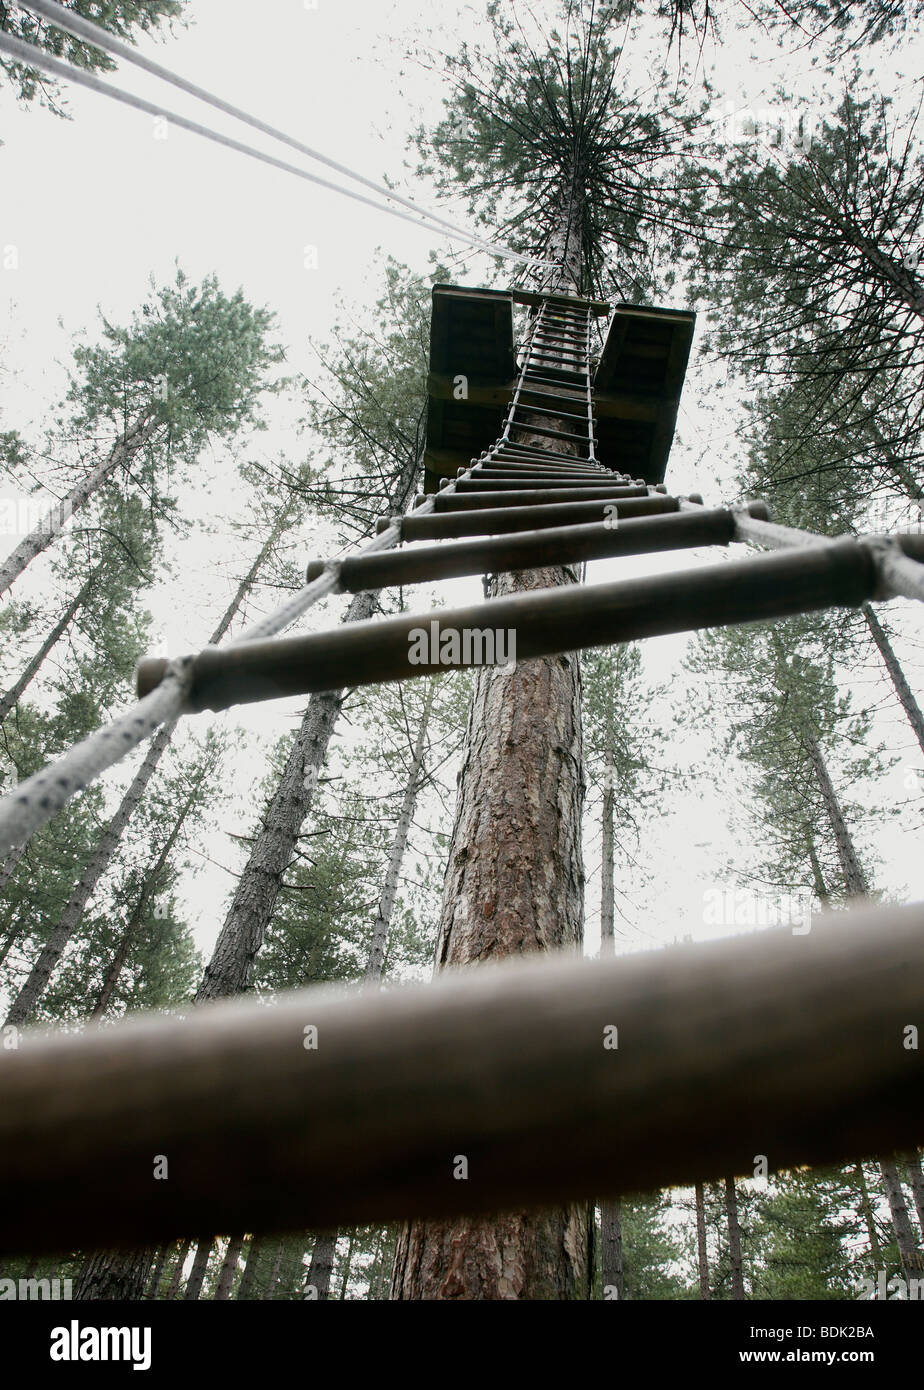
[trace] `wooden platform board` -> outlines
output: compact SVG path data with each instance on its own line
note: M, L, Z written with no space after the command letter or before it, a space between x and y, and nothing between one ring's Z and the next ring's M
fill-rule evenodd
M522 291L496 291L438 284L433 288L424 491L437 491L441 478L453 477L499 437L516 380L513 323L513 303L539 303L540 296ZM654 484L664 479L696 316L686 311L619 305L615 310L594 381L599 443L598 457L604 465ZM589 307L598 316L608 311L605 304L571 298L567 302Z

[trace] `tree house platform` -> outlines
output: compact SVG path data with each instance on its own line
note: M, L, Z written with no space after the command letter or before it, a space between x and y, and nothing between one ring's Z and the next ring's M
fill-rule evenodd
M453 477L499 437L514 388L517 370L514 344L513 309L515 303L538 305L546 296L525 291L496 291L438 284L433 287L424 491L436 492L441 478ZM691 311L616 305L592 383L600 464L652 484L663 483L696 319ZM608 304L566 296L548 296L577 308L589 308L598 318L610 312Z

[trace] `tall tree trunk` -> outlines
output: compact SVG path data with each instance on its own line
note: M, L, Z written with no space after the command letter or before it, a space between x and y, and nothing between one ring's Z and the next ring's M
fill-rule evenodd
M171 1248L169 1244L165 1244L160 1249L156 1258L152 1273L144 1295L146 1300L156 1300L168 1256Z
M909 1182L913 1195L916 1212L921 1234L924 1238L924 1178L919 1152L913 1152L908 1155L907 1162Z
M263 1300L273 1300L281 1266L285 1251L285 1244L282 1240L276 1247L275 1254L269 1277L268 1285L263 1294Z
M190 1238L185 1238L181 1244L165 1297L167 1301L174 1301L178 1294L186 1259L192 1242Z
M214 1244L214 1237L204 1237L199 1240L193 1264L183 1297L183 1301L193 1301L199 1299L207 1268Z
M617 1199L608 1199L601 1202L601 1279L605 1298L607 1288L615 1288L617 1301L625 1300L625 1284L621 1216L622 1212L621 1201Z
M872 606L865 602L862 606L862 613L885 665L896 692L920 747L924 753L924 716L908 683L901 665L888 638Z
M893 1229L901 1260L903 1277L907 1279L920 1277L922 1265L921 1254L916 1241L896 1163L892 1158L882 1158L879 1163L884 1189L888 1200Z
M580 950L583 930L583 875L580 835L583 781L579 664L572 653L529 661L499 674L477 669L444 889L437 960L440 967L563 947ZM395 1299L579 1299L587 1296L588 1266L586 1207L563 1206L539 1211L514 1211L491 1217L408 1224L398 1235L392 1290ZM583 218L579 161L562 191L562 212L550 236L551 256L565 267L544 289L579 294ZM499 595L576 583L575 572L562 567L501 574L486 583L486 591ZM576 453L570 443L520 431L517 438L552 453ZM466 1142L460 1138L458 1157L447 1156L447 1184L459 1178Z
M123 432L106 457L66 494L62 500L51 508L36 528L23 539L0 567L0 594L6 591L34 558L44 551L60 533L67 521L112 475L121 466L127 468L137 453L159 428L159 422L153 417L153 410L148 410L137 417Z
M732 1296L733 1300L743 1300L745 1296L742 1267L741 1235L738 1214L737 1194L734 1178L728 1175L724 1180L725 1190L725 1199L729 1244L729 1253Z
M813 840L809 837L808 846L808 851L816 895L821 903L828 903L829 895Z
M239 1258L243 1247L244 1235L230 1236L223 1262L214 1298L217 1301L229 1300L234 1278L237 1272Z
M266 1243L264 1237L252 1236L244 1269L238 1289L237 1300L251 1300L257 1297L255 1292L256 1286L258 1267L261 1255Z
M91 591L96 574L95 570L93 575L87 580L50 631L39 649L26 665L13 686L0 697L0 721L4 720L17 703L47 657L75 616L84 606Z
M614 896L614 809L615 793L611 774L615 764L615 736L612 681L606 682L604 720L604 754L606 770L602 802L601 928L601 957L614 955L615 951L614 928L615 903ZM614 1287L619 1301L625 1298L624 1266L622 1245L621 1204L619 1200L606 1199L601 1202L601 1268L604 1296L607 1287Z
M38 957L10 1010L7 1022L19 1025L26 1023L44 992L49 980L76 928L87 904L110 864L127 826L143 796L172 737L177 720L163 726L154 736L144 759L116 811L106 826L95 852ZM269 535L209 640L210 644L217 644L226 633L245 596L250 590L281 530L290 510L284 506Z
M708 1252L706 1232L704 1190L702 1182L696 1182L694 1188L695 1196L698 1272L700 1295L701 1300L711 1300L711 1293L709 1279Z
M387 942L393 914L400 870L406 851L410 828L420 788L421 775L429 723L436 689L436 680L431 680L428 685L402 801L401 808L389 855L388 864L374 924L371 943L364 976L365 984L379 984L383 976Z
M860 1196L860 1206L866 1227L870 1246L874 1269L877 1272L884 1269L884 1262L865 1174L862 1163L858 1162L853 1169L857 1177Z
M352 1260L352 1256L355 1242L355 1230L351 1229L349 1237L349 1243L344 1263L343 1276L341 1282L339 1301L345 1301L347 1291Z
M289 753L281 778L267 809L195 999L196 1003L240 993L247 987L252 965L262 946L286 870L292 862L302 826L312 804L316 785L343 704L344 690L312 695ZM419 460L410 458L389 499L389 509L401 512L415 489ZM343 622L361 621L373 616L378 593L361 591L351 601Z
M148 1272L156 1250L152 1248L144 1251L144 1262L139 1258L132 1264L131 1275L127 1280L123 1253L118 1251L100 1251L93 1254L84 1262L74 1288L74 1299L78 1301L91 1300L97 1301L124 1300L139 1301L144 1298Z
M17 920L10 928L6 935L0 948L0 966L4 963L10 950L23 929L23 924Z
M315 1239L306 1283L317 1291L317 1300L329 1300L332 1273L336 1250L337 1232L320 1233Z
M89 1016L89 1021L96 1021L104 1014L125 963L154 887L190 811L201 793L200 786L195 786L179 811L169 836L159 853L154 864L146 876L144 884L127 923L118 947L107 970L95 1005Z
M803 728L803 737L818 783L832 829L844 878L847 895L854 897L864 897L868 895L869 889L839 802L833 788L817 739L811 730Z

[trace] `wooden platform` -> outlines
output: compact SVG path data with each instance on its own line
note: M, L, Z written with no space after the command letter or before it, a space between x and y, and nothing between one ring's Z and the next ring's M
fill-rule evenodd
M452 477L499 437L518 371L514 354L513 303L537 304L541 297L526 291L496 291L438 284L433 288L424 491L435 492L442 477ZM616 309L594 380L600 463L653 484L663 482L696 317L692 312L621 305ZM606 304L561 296L569 304L589 307L598 317L609 312ZM465 378L467 397L461 396L459 378Z

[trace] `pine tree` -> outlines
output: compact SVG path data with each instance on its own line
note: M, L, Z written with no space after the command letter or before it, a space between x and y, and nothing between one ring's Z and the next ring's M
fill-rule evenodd
M463 191L473 212L500 227L509 242L555 262L540 289L575 296L618 287L626 297L639 298L652 284L650 259L639 251L639 230L658 208L659 181L680 117L649 112L616 81L621 55L601 26L573 11L572 43L554 30L535 44L494 5L489 6L494 54L462 48L444 60L453 89L444 122L418 136L425 172L434 173L439 187ZM573 653L518 665L502 677L481 668L476 676L446 882L437 962L440 967L540 950L580 948L583 928L583 873L580 838L583 790L580 666ZM540 1213L514 1212L495 1218L409 1224L399 1237L392 1294L403 1299L470 1298L574 1299L586 1296L589 1279L586 1210L564 1206ZM574 584L578 575L570 568L548 568L491 576L484 589L489 597ZM553 453L576 452L569 443L522 431L518 439ZM542 893L531 886L541 865Z

